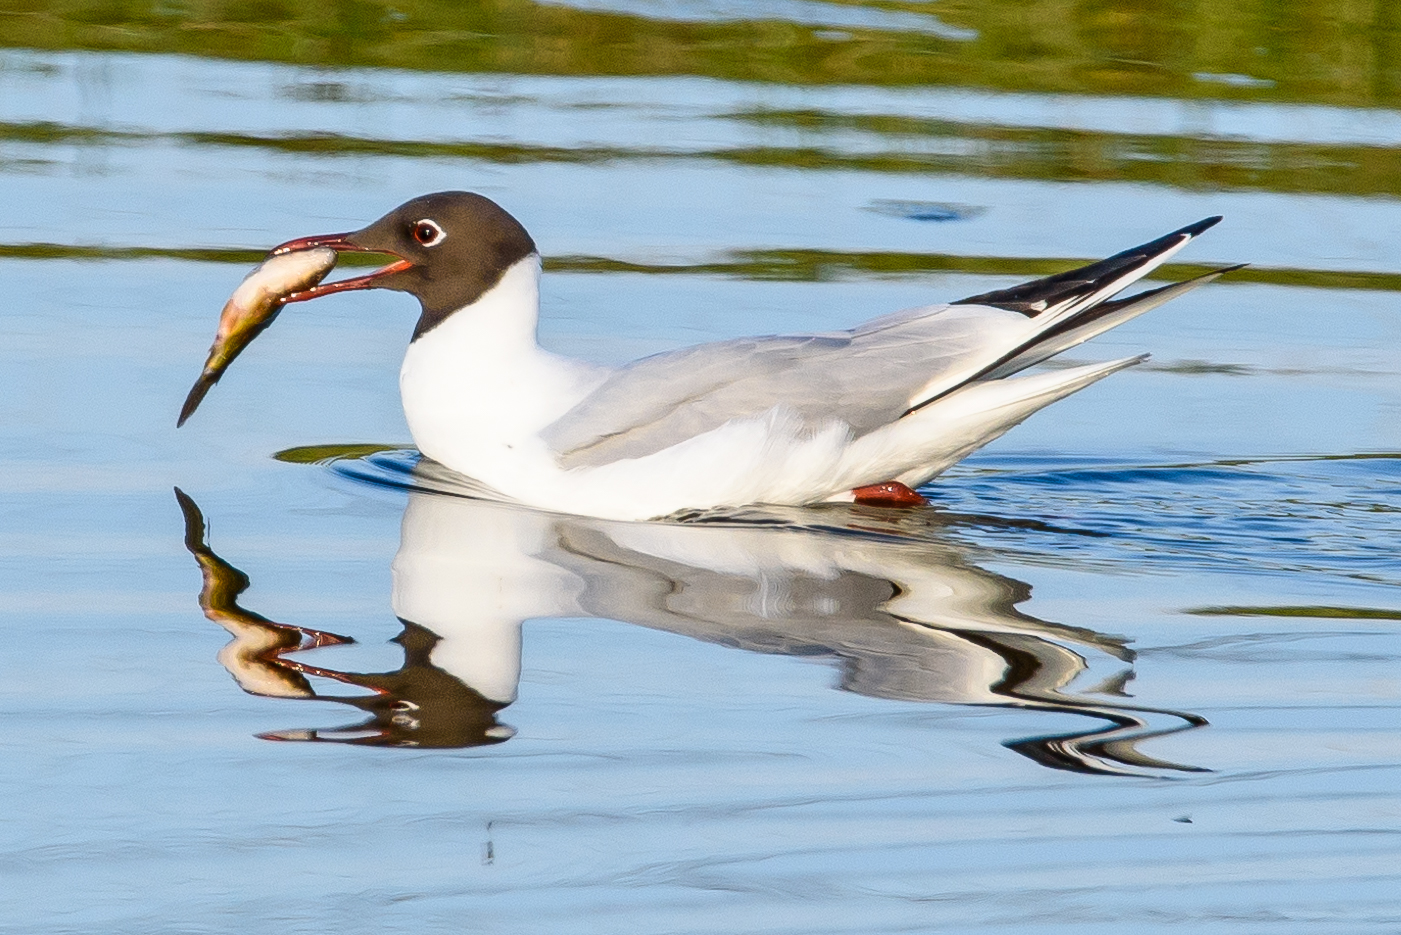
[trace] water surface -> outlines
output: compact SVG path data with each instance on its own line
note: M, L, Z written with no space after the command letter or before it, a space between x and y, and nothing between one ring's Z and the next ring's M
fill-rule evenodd
M0 929L19 932L795 932L994 931L1395 932L1401 833L1398 650L1401 520L1400 118L1395 29L1385 5L1163 8L829 3L502 3L0 5L0 273L7 287L0 344L0 617L6 740ZM837 328L897 308L983 292L1115 251L1212 213L1227 217L1165 273L1253 264L1073 352L1082 361L1152 351L1152 360L1050 408L929 486L929 511L747 509L648 525L599 522L482 502L414 456L397 402L396 370L415 312L401 295L348 295L287 312L239 361L184 430L173 423L226 296L263 249L294 236L358 226L413 194L451 187L484 191L522 218L547 254L545 343L605 363L734 334Z

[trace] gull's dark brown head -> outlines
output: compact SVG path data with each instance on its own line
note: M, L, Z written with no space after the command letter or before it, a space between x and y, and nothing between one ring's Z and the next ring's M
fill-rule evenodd
M425 195L409 201L363 229L353 232L304 237L282 244L240 285L221 313L219 329L203 369L185 401L176 425L183 425L230 364L253 339L272 322L285 304L352 290L383 288L411 293L420 300L422 312L414 333L415 339L432 330L454 312L477 301L499 282L508 269L536 252L535 244L519 222L489 199L473 193L453 191ZM327 283L320 281L335 263L335 257L319 247L341 252L363 252L393 256L395 261L369 274Z
M273 249L278 254L324 246L340 251L368 252L395 256L397 261L366 276L326 283L289 296L286 301L302 301L332 293L357 289L382 288L411 293L419 299L423 310L413 337L421 336L459 309L474 302L499 282L508 268L536 252L536 246L522 224L489 198L471 192L447 191L416 197L356 232L299 238Z

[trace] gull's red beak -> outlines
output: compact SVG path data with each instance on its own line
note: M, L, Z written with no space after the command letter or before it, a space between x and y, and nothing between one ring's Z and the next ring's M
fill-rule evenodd
M414 265L409 261L399 257L395 262L366 275L317 285L290 294L281 299L281 304L308 300L334 293L371 288L377 285L380 278L409 269ZM272 249L269 255L274 256L299 251L325 247L341 252L355 252L384 253L384 251L365 247L355 243L349 239L354 233L317 235L291 240Z

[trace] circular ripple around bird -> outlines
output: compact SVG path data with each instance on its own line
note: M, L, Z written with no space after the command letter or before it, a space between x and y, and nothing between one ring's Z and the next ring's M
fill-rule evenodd
M1401 541L1401 454L1367 454L1211 462L1196 464L1099 463L1053 456L986 456L966 462L924 488L932 508L916 512L833 505L803 509L757 507L676 515L671 521L776 524L828 529L858 535L919 539L956 534L1016 558L1036 562L1141 565L1150 556L1157 567L1205 566L1245 573L1308 573L1395 585L1401 584L1395 545ZM483 488L424 459L411 449L389 449L330 462L337 475L380 486L462 496L491 496Z

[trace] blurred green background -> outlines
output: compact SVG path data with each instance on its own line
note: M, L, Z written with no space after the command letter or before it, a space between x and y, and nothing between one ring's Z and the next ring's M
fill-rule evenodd
M682 20L687 5L652 4L649 16L513 0L458 3L429 0L97 0L0 0L0 45L38 49L79 49L174 53L319 66L381 66L430 71L589 76L692 76L791 85L917 86L1160 97L1179 101L1308 103L1352 107L1393 107L1401 103L1401 6L1380 0L1248 2L988 2L821 4L829 10L849 11L856 25L786 20ZM1187 187L1372 195L1396 192L1401 166L1395 147L1235 140L1215 134L1173 136L974 124L809 111L767 111L735 115L743 119L796 129L851 130L895 137L951 137L970 147L980 173L997 177L1133 181ZM731 158L759 164L815 164L890 171L956 171L969 154L886 152L858 157L786 149L729 154ZM0 139L60 142L69 132L60 125L0 125ZM345 152L369 145L367 141L313 140L290 145ZM444 155L510 159L509 152L453 152ZM574 160L609 155L578 150L559 156ZM909 29L913 16L943 28ZM332 98L343 90L332 82L318 91ZM820 5L799 2L804 14Z
M1212 99L1243 98L1356 106L1395 105L1401 96L1401 7L1383 0L1339 0L1323 4L1298 0L1201 0L1197 2L978 2L830 4L883 12L933 15L948 27L943 36L896 29L774 21L677 21L513 0L469 2L342 0L5 0L0 3L0 37L6 46L167 52L308 64L392 66L411 69L565 75L690 75L782 83L908 85L930 84L1004 90L1110 93Z

